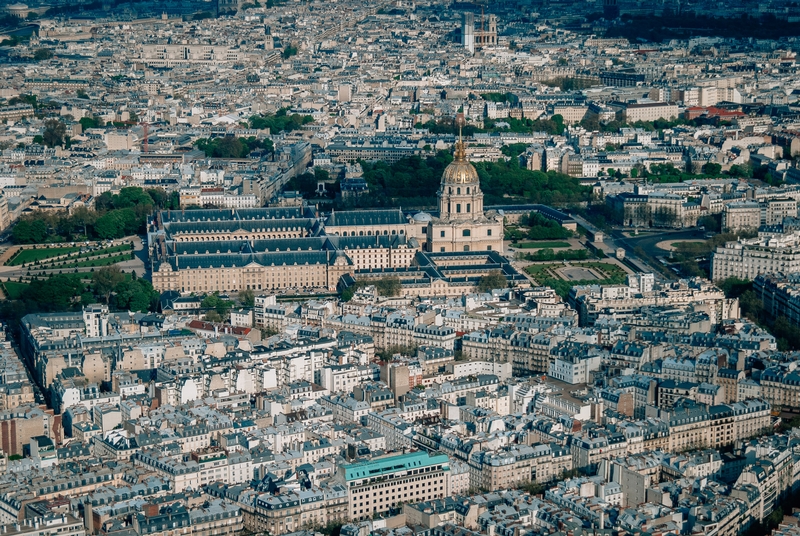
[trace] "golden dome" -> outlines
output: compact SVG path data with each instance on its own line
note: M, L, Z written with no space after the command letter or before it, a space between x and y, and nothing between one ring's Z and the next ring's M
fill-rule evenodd
M472 164L467 161L463 144L460 138L456 143L454 154L454 160L445 168L442 178L442 182L452 184L477 183L480 181L476 170Z

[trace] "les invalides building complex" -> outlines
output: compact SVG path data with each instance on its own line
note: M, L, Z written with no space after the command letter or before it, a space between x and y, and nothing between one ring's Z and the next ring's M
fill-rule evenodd
M267 292L284 289L333 291L361 279L376 279L389 276L400 277L405 295L459 295L473 291L483 275L498 271L516 285L527 285L527 279L515 271L503 256L503 216L495 211L484 212L478 172L466 159L463 142L460 138L456 144L453 162L444 170L439 191L439 214L434 216L423 211L409 216L399 209L334 212L321 218L309 207L237 209L207 209L159 212L150 228L149 239L154 287L161 292L170 290L185 293L250 290Z

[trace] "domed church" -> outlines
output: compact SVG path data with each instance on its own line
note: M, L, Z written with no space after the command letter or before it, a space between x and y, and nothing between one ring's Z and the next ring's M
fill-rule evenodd
M445 168L438 193L439 203L439 218L431 218L427 228L426 251L431 252L496 251L502 252L503 232L503 217L495 211L483 212L483 194L481 190L477 171L467 159L459 127L459 137L455 147L454 160ZM461 119L459 126L464 123Z

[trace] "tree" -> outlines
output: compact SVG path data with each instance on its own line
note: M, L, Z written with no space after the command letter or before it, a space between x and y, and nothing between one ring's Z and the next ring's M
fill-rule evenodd
M294 55L295 55L299 52L298 51L296 47L292 45L287 45L284 49L282 53L282 57L283 59L287 59Z
M239 300L243 307L253 307L254 305L255 296L253 291L249 289L245 289L239 293Z
M102 119L95 117L87 117L80 118L79 122L84 130L90 129L91 128L95 128L102 127L104 123Z
M249 122L251 128L260 130L269 129L271 133L277 133L283 131L290 131L295 130L306 124L313 122L313 117L309 115L303 116L296 114L288 115L289 108L282 108L274 114L260 115L254 115L250 117ZM264 140L269 143L269 147L264 147L271 151L272 145L270 140Z
M149 196L157 208L161 209L166 208L170 201L170 195L162 188L151 188L146 190L147 195Z
M117 209L133 207L141 205L148 206L154 205L154 200L150 195L141 188L137 187L126 187L121 189L119 194L113 197L113 206Z
M129 208L110 211L97 219L95 226L95 232L99 238L108 239L121 238L136 233L141 225L145 221L139 219L133 209Z
M722 166L719 164L711 162L708 162L702 166L702 172L707 175L711 175L716 176L720 175L721 173Z
M402 287L400 279L397 277L386 277L376 281L375 283L376 289L381 296L390 297L397 296L400 294Z
M38 62L47 60L53 58L54 54L51 49L43 48L35 50L33 55L33 59Z
M505 155L511 157L516 157L523 153L527 148L527 144L523 143L513 143L515 144L505 145L501 148L501 152Z
M752 171L751 166L747 165L748 164L742 165L734 164L727 172L730 176L744 178L750 177L752 175Z
M220 297L218 292L207 296L201 301L201 308L206 309L213 309L219 315L222 320L226 319L233 304L231 301L225 300Z
M552 239L567 238L572 236L572 232L558 224L558 222L544 217L536 213L531 212L526 221L529 228L527 235L528 239L537 240Z
M115 304L118 309L124 310L144 312L154 309L158 301L159 293L155 291L149 281L140 278L135 280L125 280L118 284L115 289Z
M98 216L96 211L90 210L84 206L74 208L71 219L74 225L75 226L83 229L83 236L88 238L88 229L90 225L94 225L96 223Z
M346 302L350 301L353 297L355 293L357 287L354 285L343 290L340 298L342 302Z
M44 144L49 147L62 146L66 132L66 125L57 119L47 119L44 124L44 130L42 136Z
M704 227L706 231L716 233L720 232L721 228L721 215L707 215L709 216L704 216L698 219L697 224Z
M68 309L72 303L73 298L83 295L84 284L79 279L70 275L58 274L43 281L32 282L23 292L22 297L26 302L35 302L40 309L54 311L63 311Z
M480 278L477 290L484 293L496 289L500 289L507 288L508 284L506 279L500 270L495 270Z
M717 286L722 290L727 298L736 298L741 296L745 292L753 289L753 282L748 280L742 279L735 277L730 277L717 282Z
M760 321L764 319L765 313L763 303L752 289L747 289L739 297L739 303L742 315L747 317L755 321ZM776 337L779 335L775 332Z
M223 321L223 319L221 315L214 310L209 310L205 315L205 319L210 322L213 322L218 323Z
M126 279L118 266L113 265L100 268L92 274L92 279L94 287L94 292L99 296L103 297L108 305L110 301L110 296L116 287Z
M45 241L47 237L47 227L43 220L37 219L32 220L28 219L21 219L16 225L12 232L12 239L15 244L22 244L41 243Z

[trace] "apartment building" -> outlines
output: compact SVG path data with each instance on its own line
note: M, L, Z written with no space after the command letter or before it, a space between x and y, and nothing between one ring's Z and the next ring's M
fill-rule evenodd
M181 65L193 64L198 65L212 65L222 63L239 61L245 56L240 49L224 46L218 46L198 44L173 44L162 44L142 45L140 56L143 62L151 67L169 68Z
M346 487L340 484L335 484L324 487L285 492L278 495L268 494L259 495L251 506L244 506L244 527L253 533L288 534L309 526L323 526L336 521L343 522L348 519L348 495Z
M796 218L798 214L798 205L796 199L788 198L774 198L763 201L763 207L762 224L770 226L773 225L781 225L787 217Z
M756 277L753 282L754 291L763 304L766 312L775 318L782 316L795 325L800 325L800 273L792 273L785 275L781 273L775 274L763 274Z
M49 514L43 517L37 517L29 519L10 525L1 527L3 534L14 536L49 536L56 534L59 536L85 536L86 532L82 521L77 519L69 514Z
M736 277L747 280L754 280L759 274L791 273L800 271L800 231L785 235L744 239L728 242L722 246L718 247L712 256L711 267L711 273L713 281L718 281L731 277Z
M760 400L749 400L726 405L707 406L684 400L679 402L669 410L669 450L675 452L685 449L708 447L718 449L769 430L771 426L770 403Z
M429 501L450 495L447 486L447 476L450 470L448 455L430 455L424 452L413 452L406 454L390 456L352 464L340 464L337 475L347 488L349 501L348 512L349 519L370 519L374 514L384 512L399 503Z
M658 119L671 119L679 117L679 110L677 105L664 102L657 102L632 104L613 102L608 105L614 109L623 114L628 123L634 123L638 121L654 121Z
M592 326L605 311L612 310L618 315L638 314L643 307L675 307L692 305L695 310L703 309L708 315L711 324L717 324L725 320L739 318L738 300L727 299L721 290L702 279L692 279L668 285L660 285L652 291L639 293L631 285L601 286L597 285L577 286L572 288L568 298L570 303L578 312L581 326Z
M471 454L468 461L471 488L478 489L510 489L521 483L532 482L549 482L557 478L564 472L573 469L573 459L569 447L554 444L519 445L511 446L491 452L479 451Z
M722 213L722 230L730 232L734 232L757 229L761 224L761 217L762 213L760 203L749 201L750 202L743 201L725 204Z

